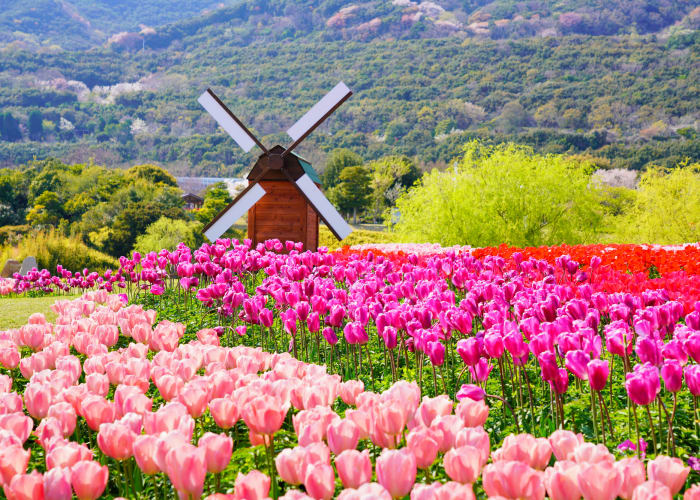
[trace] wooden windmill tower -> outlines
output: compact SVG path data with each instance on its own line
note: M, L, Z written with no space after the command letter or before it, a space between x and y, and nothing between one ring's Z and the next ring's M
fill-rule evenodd
M223 103L209 88L197 100L246 153L256 145L263 151L248 175L248 186L204 228L204 234L211 241L215 241L244 214L248 211L248 236L255 244L270 239L301 241L308 250L316 250L318 246L318 234L319 218L323 220L334 235L341 241L353 231L320 190L320 181L312 166L305 160L292 152L302 141L353 94L342 81L314 106L287 131L293 142L288 148L277 145L268 150Z

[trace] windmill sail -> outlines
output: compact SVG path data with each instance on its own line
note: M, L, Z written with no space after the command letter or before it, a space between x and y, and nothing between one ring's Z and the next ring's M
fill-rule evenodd
M198 99L198 101L218 123L235 141L245 152L249 152L256 144L266 153L266 149L257 139L220 100L209 88Z
M315 184L308 174L305 174L295 181L297 186L302 192L308 201L338 239L341 240L348 236L352 231L352 229Z
M244 191L205 228L204 234L212 243L219 238L239 219L259 201L266 193L262 186L258 183L254 183L250 187Z

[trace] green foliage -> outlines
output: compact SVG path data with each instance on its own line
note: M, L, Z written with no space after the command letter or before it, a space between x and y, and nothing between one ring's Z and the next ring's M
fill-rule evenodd
M375 220L383 216L385 211L390 207L394 205L399 196L419 179L421 174L412 160L404 156L391 156L366 164L371 176L370 185L372 191L369 206L370 216Z
M338 178L339 182L335 187L328 191L329 200L336 205L339 210L347 214L352 213L356 215L358 211L362 211L368 202L371 193L370 180L370 175L366 168L362 166L350 166L344 168L340 173Z
M25 218L29 224L39 226L56 225L63 217L63 209L61 201L57 193L50 191L45 191L34 200L34 205Z
M394 233L383 231L375 231L371 230L354 228L353 232L342 241L338 241L328 228L324 225L319 226L319 246L324 246L332 250L348 245L348 246L364 244L393 243L399 241Z
M0 113L0 139L11 142L15 142L21 140L22 136L19 126L18 120L9 112L5 113Z
M339 177L342 170L347 167L362 165L363 161L359 155L345 148L340 148L332 151L327 159L326 166L321 176L321 178L324 189L330 189L336 186L340 181Z
M232 198L229 193L227 186L223 183L216 183L209 186L204 196L204 201L202 207L194 213L197 221L204 225L208 224L215 216L229 204L232 202Z
M466 146L462 160L452 168L442 172L434 170L424 175L418 185L411 189L396 202L400 218L394 229L404 240L418 242L436 242L446 246L457 244L488 246L506 243L518 246L531 246L589 242L599 229L601 221L597 189L590 183L590 170L588 166L562 156L536 154L529 148L512 144L489 146L473 141Z
M191 248L198 248L204 241L201 231L202 227L200 223L194 221L190 222L183 220L176 220L163 217L148 226L144 234L137 236L133 250L145 254L152 252L157 252L164 248L173 251L178 244L182 242Z
M28 129L29 135L32 140L40 140L44 133L43 126L43 116L40 111L35 109L30 112L28 118Z
M35 256L38 266L54 272L58 264L72 271L81 271L86 267L92 271L103 271L116 268L117 264L115 259L98 251L87 247L78 236L66 237L53 230L27 233L20 239L16 241L9 240L4 246L0 247L0 262L4 262L11 258L20 261L29 256Z
M638 243L672 244L700 242L700 163L681 165L669 171L659 168L651 168L642 174L636 194L630 208L618 217L615 241Z
M170 186L178 186L175 177L163 168L156 165L148 164L134 166L127 170L126 173L127 179L141 179L153 184L160 184Z

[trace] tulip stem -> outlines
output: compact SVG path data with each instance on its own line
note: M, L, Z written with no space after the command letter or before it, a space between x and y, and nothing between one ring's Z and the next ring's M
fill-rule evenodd
M675 456L675 438L672 425L673 417L669 417L669 414L664 403L659 394L657 398L661 407L665 413L668 427L667 444L667 451L671 453L671 456ZM674 394L674 408L675 406L675 392ZM662 412L659 412L660 417ZM674 410L675 413L675 407Z
M500 396L488 394L485 394L485 397L488 397L496 399L501 401L504 405L504 406L508 408L510 412L513 417L517 433L520 433L520 431L517 417L515 413L512 408L505 399L500 397Z
M633 412L636 431L637 439L637 445L636 447L638 456L641 460L641 441L640 436L638 419L636 409L636 404L632 403L632 408Z
M532 433L535 434L535 411L534 407L533 396L529 379L524 366L521 365L522 374L526 381L527 385L529 402L530 406L531 413Z
M614 434L612 423L609 414L607 407L607 405L601 391L601 392L598 393L599 399L602 405L602 410L600 411L604 411L608 426L608 430L611 436L611 438Z
M592 423L594 431L594 435L597 442L599 438L598 432L597 421L597 419L595 401L594 397L593 390L591 390L591 403Z
M657 445L655 431L651 414L649 407L649 405L646 405L645 407L648 417L652 437L653 449L653 450L656 455L657 449Z
M373 366L371 358L371 353L368 344L364 344L367 350L367 357L370 370L370 374L372 383L372 389L374 390ZM360 348L361 350L361 345Z

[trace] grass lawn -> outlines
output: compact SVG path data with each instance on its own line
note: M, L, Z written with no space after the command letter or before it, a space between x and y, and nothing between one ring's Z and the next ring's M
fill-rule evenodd
M27 323L29 316L36 312L44 313L48 321L55 321L56 315L50 310L50 306L57 300L62 299L69 299L77 297L79 295L62 295L60 296L54 296L31 298L4 298L0 299L0 331L12 328L17 328Z

